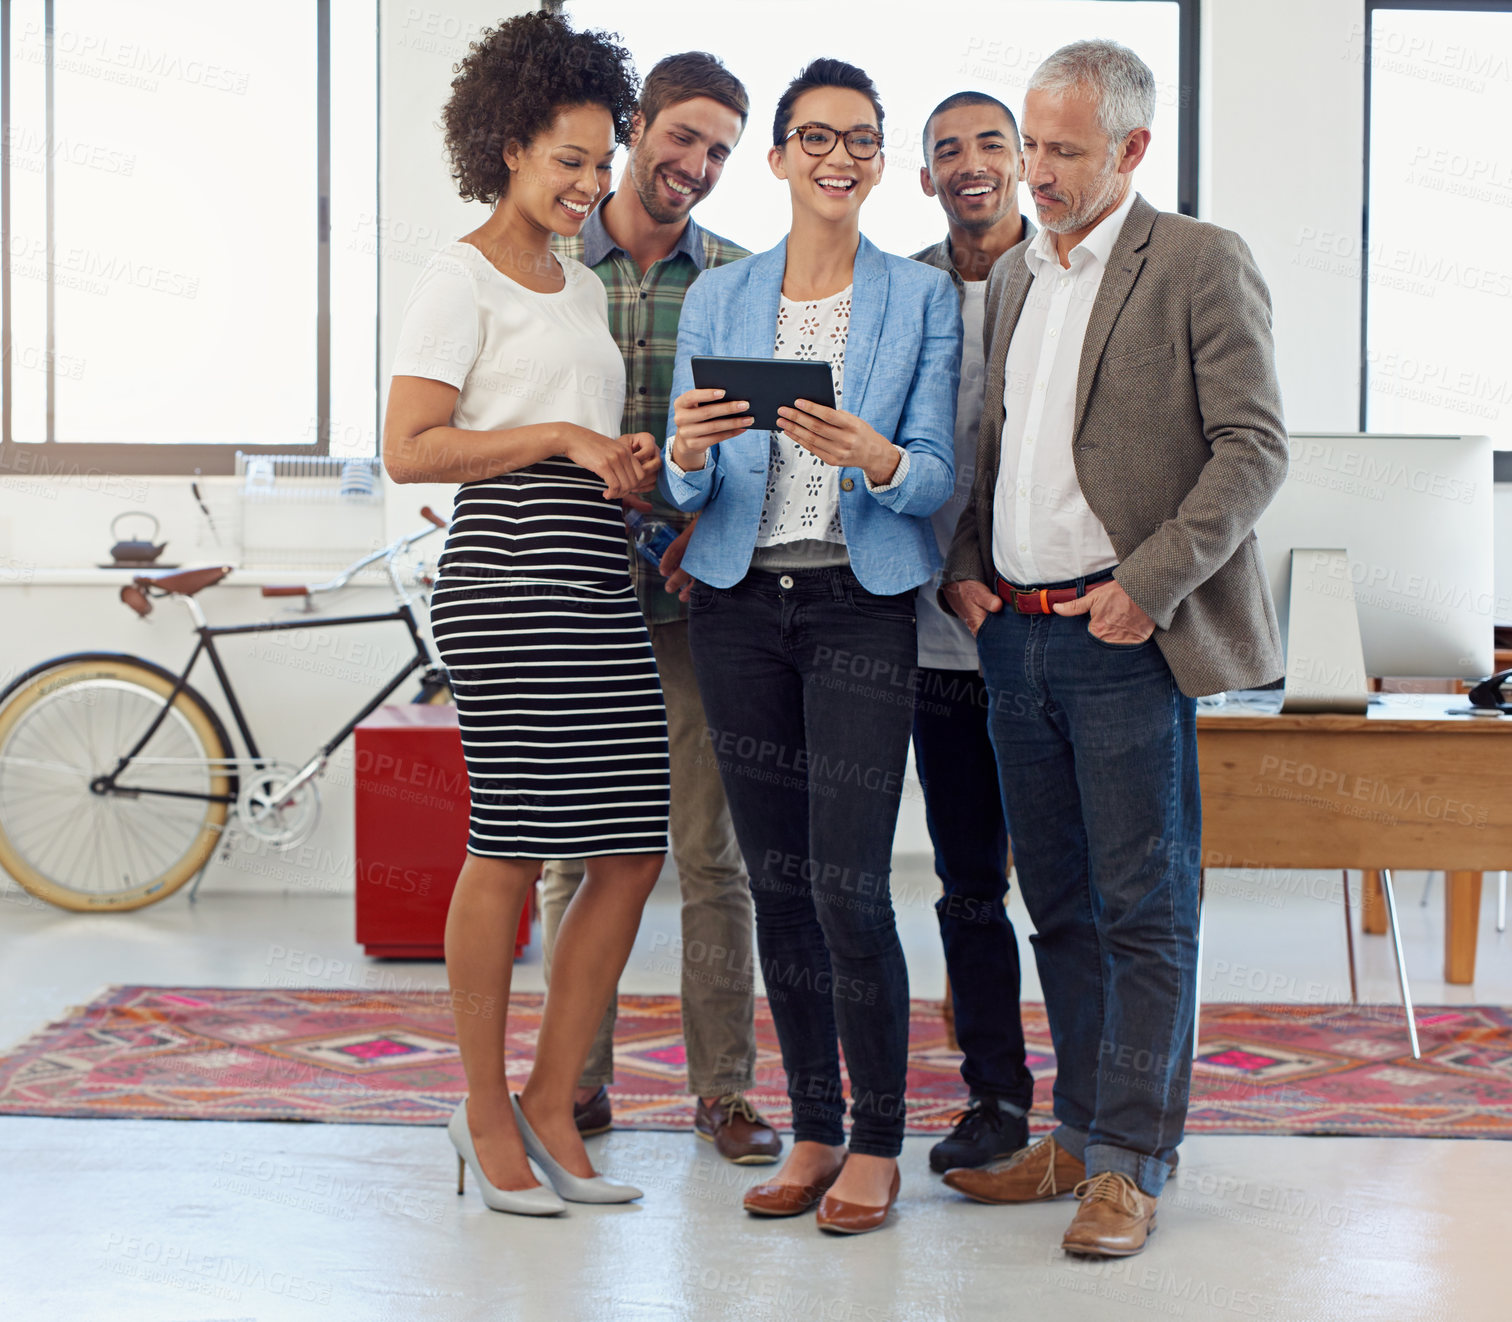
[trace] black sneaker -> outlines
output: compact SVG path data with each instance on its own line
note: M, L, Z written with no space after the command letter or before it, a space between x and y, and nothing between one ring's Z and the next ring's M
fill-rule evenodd
M1002 1109L996 1099L971 1097L969 1107L954 1116L955 1126L950 1135L933 1146L930 1152L930 1168L938 1174L956 1168L976 1168L996 1159L1008 1156L1029 1145L1028 1117L1015 1115Z

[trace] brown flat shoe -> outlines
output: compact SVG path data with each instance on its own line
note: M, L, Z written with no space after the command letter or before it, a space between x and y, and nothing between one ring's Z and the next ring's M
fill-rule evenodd
M1140 1253L1156 1227L1156 1197L1143 1193L1131 1178L1121 1173L1104 1172L1079 1184L1074 1191L1081 1204L1063 1239L1062 1248L1068 1253L1092 1257L1124 1257Z
M1055 1143L1053 1136L1047 1136L1038 1142L1016 1153L1005 1161L994 1162L979 1168L957 1168L944 1173L944 1183L976 1201L991 1204L1013 1204L1047 1200L1070 1194L1085 1177L1085 1165Z
M745 1210L755 1215L771 1217L788 1217L806 1213L818 1204L838 1177L844 1164L844 1158L832 1172L815 1183L801 1186L787 1183L767 1182L754 1186L745 1193L743 1203Z
M877 1229L887 1220L895 1205L900 1189L900 1173L895 1167L887 1202L879 1207L845 1202L826 1194L819 1203L816 1219L820 1230L843 1234L861 1234Z
M713 1143L721 1156L735 1164L766 1164L774 1162L780 1157L783 1145L780 1136L769 1126L743 1094L733 1093L721 1097L711 1106L706 1106L702 1098L698 1100L695 1113L695 1131L699 1137Z
M586 1137L598 1135L609 1131L613 1128L612 1105L606 1087L601 1085L596 1093L585 1102L573 1104L573 1115L575 1126L581 1136Z

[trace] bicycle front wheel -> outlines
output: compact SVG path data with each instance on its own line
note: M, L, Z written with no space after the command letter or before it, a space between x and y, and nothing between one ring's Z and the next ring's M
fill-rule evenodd
M123 656L71 659L33 674L15 687L0 708L0 864L24 889L58 906L75 911L133 910L166 897L192 878L212 854L228 815L232 784L229 743L212 710L192 688L181 691L149 741L109 791L95 790L95 779L111 773L159 715L173 689L174 678L145 662Z

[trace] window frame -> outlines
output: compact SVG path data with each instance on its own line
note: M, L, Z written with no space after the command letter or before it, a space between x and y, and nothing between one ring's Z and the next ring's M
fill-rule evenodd
M286 442L267 445L220 443L83 442L58 439L54 424L55 375L52 300L49 286L46 325L46 438L39 442L17 442L12 434L11 180L8 153L0 166L0 476L67 476L84 474L175 475L233 475L236 453L327 456L330 450L331 378L330 333L331 297L330 202L331 166L331 0L313 0L316 35L316 196L314 200L316 256L316 439L311 443ZM0 68L6 72L0 88L0 143L11 141L12 0L0 0ZM52 172L54 120L52 58L46 65L45 111L47 212L46 237L48 252L53 246ZM50 54L54 30L55 0L44 0L44 26Z
M1201 42L1201 0L1176 0L1178 7L1178 64L1179 68L1177 166L1178 213L1197 219L1199 200L1199 165Z
M1371 169L1374 18L1377 11L1419 11L1433 13L1512 13L1512 0L1365 0L1363 82L1362 219L1361 244L1358 429L1365 432L1370 383L1368 358L1371 210ZM1494 480L1500 482L1512 481L1512 452L1498 451L1494 455Z

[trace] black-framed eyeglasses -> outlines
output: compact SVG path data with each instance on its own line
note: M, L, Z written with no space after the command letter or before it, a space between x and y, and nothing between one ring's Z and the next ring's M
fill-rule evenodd
M802 151L811 156L820 157L827 155L833 148L837 139L843 139L847 153L854 159L863 160L873 158L883 145L883 137L879 131L867 128L838 131L827 125L811 123L794 127L784 136L784 143L797 134Z

